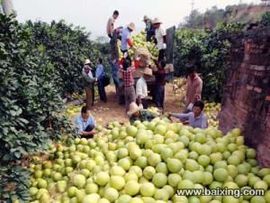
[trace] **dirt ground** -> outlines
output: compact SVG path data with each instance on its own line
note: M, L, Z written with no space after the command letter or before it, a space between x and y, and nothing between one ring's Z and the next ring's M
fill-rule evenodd
M122 106L118 104L115 92L115 89L113 85L109 85L111 86L106 87L106 91L108 100L107 103L101 102L98 97L98 94L96 97L95 101L95 105L92 107L91 114L95 117L97 124L105 126L108 122L116 121L121 122L126 122L128 121L128 117L125 113L125 106ZM166 85L165 92L165 107L164 112L179 112L181 109L181 103L180 101L184 99L180 97L184 94L177 94L176 96L173 90L173 85L170 83Z

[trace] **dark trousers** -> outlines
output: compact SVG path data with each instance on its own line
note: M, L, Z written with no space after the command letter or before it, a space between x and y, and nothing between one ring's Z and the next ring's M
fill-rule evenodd
M119 82L120 84L118 74L118 66L117 62L113 61L111 63L111 72L114 84L115 84L116 92L118 87L119 87Z
M164 104L165 90L165 86L163 85L156 85L155 98L155 102L158 108L159 107L164 108Z
M84 131L89 132L91 132L94 128L94 126L92 125L88 125L85 129Z
M103 78L102 78L98 80L98 90L100 98L101 101L106 102L107 102L107 98L105 90L104 82Z
M166 60L165 59L165 49L161 49L160 51L159 49L158 61Z

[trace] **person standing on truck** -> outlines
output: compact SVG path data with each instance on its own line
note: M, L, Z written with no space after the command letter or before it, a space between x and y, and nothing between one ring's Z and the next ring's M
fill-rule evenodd
M146 37L146 41L150 41L148 42L152 41L155 35L155 30L152 24L152 20L148 17L145 15L143 19L144 24L145 22L146 28L145 26Z
M114 28L114 24L119 15L119 13L116 9L113 13L112 17L109 18L107 24L106 28L107 34L110 39L112 39L113 35Z
M134 23L130 23L127 27L122 30L121 37L121 52L124 54L128 52L129 47L132 47L133 46L133 42L131 37L131 33L135 30L135 25Z
M155 33L156 45L159 51L158 60L159 63L160 61L165 59L166 43L166 34L164 30L161 26L162 22L157 18L155 18L152 23L153 23L153 25L155 29Z

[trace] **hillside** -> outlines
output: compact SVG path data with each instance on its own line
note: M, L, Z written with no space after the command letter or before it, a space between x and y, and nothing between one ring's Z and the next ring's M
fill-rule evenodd
M243 4L239 5L236 5L228 6L224 9L218 9L217 7L213 7L205 12L206 13L201 13L196 10L193 10L190 14L190 15L186 17L185 22L185 23L180 25L180 27L195 28L202 28L206 27L211 28L215 27L218 23L222 22L226 22L230 23L233 22L248 23L252 23L256 22L260 20L262 15L267 12L270 12L270 5L252 5Z

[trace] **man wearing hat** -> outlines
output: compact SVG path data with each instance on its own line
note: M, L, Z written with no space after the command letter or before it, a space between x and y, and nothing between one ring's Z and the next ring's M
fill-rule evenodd
M93 105L93 101L94 95L93 96L94 82L97 80L95 79L92 73L91 63L90 59L86 59L84 65L82 72L83 80L83 85L85 89L86 95L86 106L89 111L92 102L92 106Z
M143 19L143 21L145 24L146 25L145 29L146 35L146 41L152 41L152 37L153 38L155 34L155 30L152 24L152 20L148 17L145 15Z
M155 29L155 35L156 41L156 45L159 51L158 61L164 60L165 56L166 44L166 34L162 27L161 26L162 22L157 18L155 18L152 23L153 23L153 25Z
M150 121L156 117L155 115L150 112L146 110L142 109L142 107L140 107L134 102L132 102L129 106L129 111L127 113L128 117L129 115L129 120L131 124L135 122L137 120L142 121L140 122L146 121Z
M152 74L152 70L149 68L145 68L142 72L141 70L142 75L139 79L136 84L136 91L137 101L139 106L142 105L144 109L148 108L148 103L147 99L148 95L148 90L146 80L150 78L151 78Z
M128 47L132 47L133 46L133 42L131 37L131 33L135 30L135 25L134 23L130 23L127 27L123 29L121 36L121 50L123 54L127 52L128 51Z

